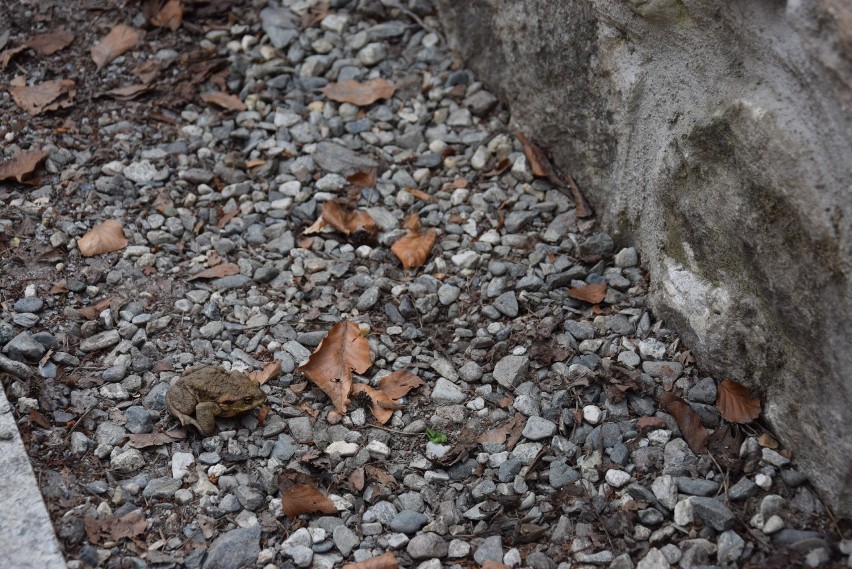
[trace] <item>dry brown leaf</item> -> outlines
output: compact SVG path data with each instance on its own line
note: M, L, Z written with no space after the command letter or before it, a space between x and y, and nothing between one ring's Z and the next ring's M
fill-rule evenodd
M252 169L263 165L267 163L267 160L261 159L253 159L251 160L247 160L245 164L247 168Z
M359 325L351 321L345 320L332 327L320 344L305 364L298 368L302 372L328 395L338 412L344 415L352 383L352 372L363 373L372 365L369 345L366 339L361 333Z
M391 552L386 552L384 554L364 560L360 562L344 564L343 569L398 569L398 563L393 553Z
M239 274L240 270L239 266L234 263L222 263L224 264L217 265L201 271L189 277L187 280L190 281L198 279L206 279L219 278Z
M324 19L328 13L329 9L329 2L326 0L322 0L312 6L301 15L301 28L310 28Z
M181 26L183 15L183 6L181 0L167 0L150 19L150 23L154 26L159 27L168 27L175 32Z
M384 470L376 466L370 465L365 465L365 473L373 480L389 488L396 488L398 484L395 478L390 474Z
M204 92L200 95L201 101L218 106L227 110L240 111L245 111L247 107L245 105L237 96L219 91Z
M673 415L684 438L694 453L701 453L705 451L709 433L702 424L699 416L692 408L692 407L681 398L671 393L663 393L660 400L667 410Z
M410 391L424 384L423 380L413 373L406 370L398 370L388 375L381 380L378 385L378 389L382 391L393 399L398 399L405 396Z
M545 177L549 178L553 176L553 168L549 160L543 151L536 145L526 138L524 134L519 132L517 135L518 140L523 144L524 149L524 153L529 163L532 174L537 177Z
M319 217L312 225L305 229L303 235L311 235L318 234L324 232L329 225L324 221L322 217ZM306 246L302 248L307 248Z
M278 376L282 369L282 362L279 360L274 360L264 366L262 370L253 371L247 375L255 381L262 385L271 379Z
M135 84L109 90L103 93L104 95L121 100L131 100L151 90L153 86L145 84Z
M93 305L76 310L77 314L89 320L93 320L97 318L103 310L110 306L113 298L112 295L99 301Z
M374 168L366 171L358 171L346 177L347 181L359 188L374 188L377 178L377 170Z
M27 49L31 49L42 55L47 56L57 52L71 44L74 39L74 33L61 27L57 29L47 33L35 35L19 46L6 50L0 54L0 70L5 69L13 56Z
M345 235L349 235L359 233L363 233L369 238L373 238L378 232L378 227L374 219L366 212L362 210L348 211L343 208L339 203L332 201L327 201L323 204L322 215L323 221Z
M391 250L401 262L404 268L408 269L420 267L425 263L429 256L436 240L437 235L435 230L431 228L424 232L412 231L399 239L392 245Z
M49 151L40 151L16 151L10 159L0 163L0 181L14 178L19 182L23 182L28 179L42 161L46 159L49 154Z
M133 447L138 449L169 444L173 442L186 439L187 432L179 428L164 432L146 433L132 434L128 435L129 444Z
M134 47L144 35L144 31L122 24L118 24L90 50L92 58L99 70L111 61Z
M411 195L417 199L419 199L428 203L434 203L438 200L434 196L424 191L417 189L409 189L408 191Z
M325 496L314 486L310 484L296 484L285 490L281 493L282 507L285 514L288 518L292 519L302 514L318 512L331 515L337 514L338 510L331 501Z
M220 229L225 227L230 220L237 216L241 212L237 209L226 212L224 212L218 220L217 225Z
M509 569L508 566L502 563L488 559L490 560L485 560L480 569Z
M666 423L662 418L653 416L644 416L637 419L636 428L640 435L644 435L653 430L662 429L666 428Z
M727 378L718 385L716 405L722 417L729 421L739 423L748 423L758 418L761 411L761 402L759 398L751 398L747 388Z
M394 83L383 78L368 80L362 83L355 80L347 80L329 84L321 90L324 95L337 102L349 103L358 106L366 106L371 104L380 99L388 99L392 97L395 91L395 87Z
M149 84L153 82L159 74L161 67L161 63L156 60L148 60L134 67L131 73L141 81L146 84Z
M381 424L386 424L391 417L394 411L403 407L398 403L385 392L362 383L356 383L351 386L351 392L353 396L364 395L368 397L370 401L371 412L377 421Z
M365 485L365 472L364 467L359 467L354 470L350 475L348 479L348 483L351 489L356 492L361 492Z
M67 281L63 280L55 282L49 291L49 294L61 294L69 292L68 286L67 285Z
M126 247L128 243L125 237L120 223L115 220L107 220L94 227L82 237L77 240L77 245L80 252L84 257L89 257L101 254L113 252Z
M780 445L778 441L774 437L768 433L763 432L758 438L758 444L762 447L773 449L777 449Z
M603 282L573 288L569 288L567 292L568 296L591 304L598 304L605 298L607 289L607 283Z
M10 82L9 90L16 104L29 114L34 116L41 113L71 106L76 93L76 86L73 80L52 80L27 86L24 77L18 76Z
M419 232L421 229L421 222L418 214L416 212L411 214L404 219L402 227L406 229L410 230L414 232Z
M523 417L519 414L515 414L512 420L500 427L491 429L483 433L478 439L479 444L488 443L503 444L518 424L523 424Z
M148 522L138 509L119 517L108 515L96 517L92 516L84 516L84 526L89 541L94 544L102 543L108 541L132 537L144 533L147 528Z

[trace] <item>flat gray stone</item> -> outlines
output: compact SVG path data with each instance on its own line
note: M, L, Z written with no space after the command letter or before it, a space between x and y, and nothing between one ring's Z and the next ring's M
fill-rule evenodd
M493 305L499 312L508 317L513 318L517 316L519 312L519 306L514 291L508 291L497 297L493 303Z
M113 346L121 340L118 330L112 329L94 335L85 339L81 342L79 347L82 352L91 352L107 348Z
M3 352L11 358L20 361L38 361L46 351L45 347L34 339L32 335L26 331L22 331L9 341L3 348Z
M441 559L446 557L448 553L448 544L442 537L435 533L431 532L418 535L411 539L406 548L408 555L414 560L419 560L435 558Z
M503 556L502 537L499 535L494 535L486 538L475 551L474 556L474 560L481 565L490 560L491 561L502 562Z
M260 552L259 540L261 531L259 524L246 528L234 529L223 534L214 540L209 549L202 569L239 569L254 563Z
M533 416L528 419L526 424L522 433L525 438L536 441L550 437L555 433L557 428L556 424L548 420L538 416Z
M464 402L467 398L466 394L456 385L443 377L439 377L436 382L432 392L432 400L438 403L448 403L455 404Z

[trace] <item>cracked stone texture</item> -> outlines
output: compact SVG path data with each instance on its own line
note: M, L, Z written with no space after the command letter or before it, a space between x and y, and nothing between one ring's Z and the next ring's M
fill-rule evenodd
M846 110L852 100L852 37L844 23L852 19L852 6L839 0L808 0L790 5L752 2L736 4L665 0L659 2L474 0L470 2L436 1L450 42L467 63L511 108L514 122L571 172L616 241L637 243L654 284L652 303L659 314L676 327L704 370L742 382L762 395L765 415L825 496L843 515L852 515L852 438L845 426L852 420L852 353L846 344L852 330L852 286L850 282L852 198L852 119Z

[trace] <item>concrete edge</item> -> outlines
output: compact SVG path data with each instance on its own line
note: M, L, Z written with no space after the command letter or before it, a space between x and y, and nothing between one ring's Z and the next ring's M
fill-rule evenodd
M3 566L21 569L67 569L47 510L14 418L13 410L4 391L0 387L0 513L0 556Z

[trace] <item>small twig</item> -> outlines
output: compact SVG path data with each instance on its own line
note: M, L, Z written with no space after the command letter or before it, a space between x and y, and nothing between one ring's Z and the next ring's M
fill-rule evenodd
M96 405L90 405L84 412L75 422L69 430L65 438L66 442L69 438L79 424L86 416Z
M711 460L715 464L719 471L719 473L724 475L723 483L722 486L724 490L725 498L725 504L727 505L730 501L728 493L728 472L723 470L721 466L717 461L710 451L708 449L707 453Z
M396 434L411 436L425 436L425 433L408 433L403 431L392 429L377 425L365 425L361 426L354 426L355 429L377 429Z

